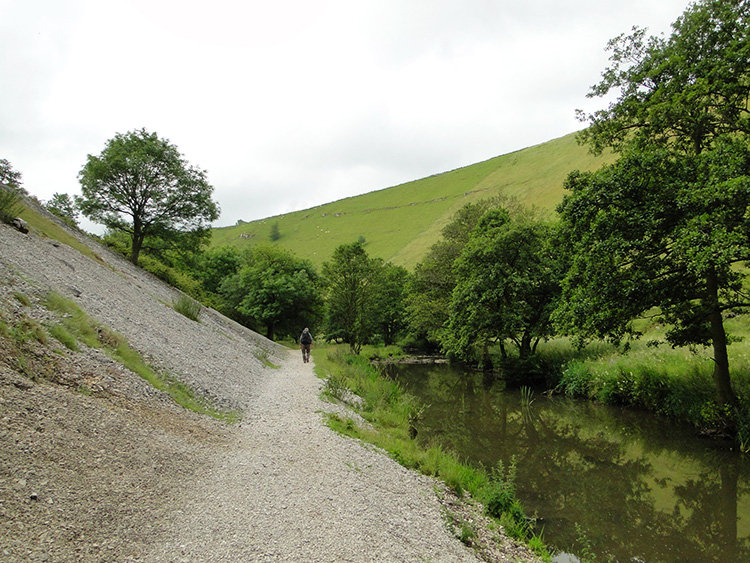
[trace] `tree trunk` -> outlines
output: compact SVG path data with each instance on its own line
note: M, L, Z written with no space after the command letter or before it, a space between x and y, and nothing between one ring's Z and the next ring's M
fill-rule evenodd
M708 298L710 306L710 327L714 358L714 365L713 378L716 388L718 405L737 405L737 399L731 385L727 345L727 339L723 324L723 318L719 304L718 291L718 283L715 275L709 274L707 281Z
M499 338L498 340L501 353L501 358L504 360L508 359L507 358L507 352L505 347L504 340L503 338Z
M521 338L521 344L519 348L519 359L524 360L528 358L532 355L532 350L531 345L532 339L531 335L526 331Z
M140 251L143 243L142 237L137 237L139 238L134 237L132 241L131 251L129 260L133 264L137 266L138 264Z
M481 367L483 371L487 372L493 370L493 363L489 354L489 347L487 341L485 341L482 348Z
M134 219L132 241L130 259L131 263L137 266L138 265L139 255L144 241L144 237L140 220L136 217Z

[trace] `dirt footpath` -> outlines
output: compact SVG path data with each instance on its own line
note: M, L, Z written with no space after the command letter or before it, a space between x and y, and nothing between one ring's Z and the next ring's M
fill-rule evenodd
M337 408L318 399L320 381L312 373L312 364L304 364L295 351L279 370L268 373L261 392L237 432L234 447L214 460L189 498L186 509L172 521L169 544L155 547L145 558L149 561L180 561L291 561L308 562L345 561L478 561L473 551L456 540L447 529L432 481L404 468L377 450L336 434L322 424L320 411Z

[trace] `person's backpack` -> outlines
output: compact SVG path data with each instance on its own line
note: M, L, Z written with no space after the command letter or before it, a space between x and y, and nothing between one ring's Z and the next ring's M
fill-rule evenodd
M302 344L310 344L312 341L312 337L310 333L308 332L303 332L301 336L300 341Z

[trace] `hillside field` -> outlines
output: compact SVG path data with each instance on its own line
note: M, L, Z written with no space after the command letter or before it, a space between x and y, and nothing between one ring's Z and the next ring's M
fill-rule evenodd
M309 259L318 266L330 258L335 248L342 244L353 242L363 237L369 254L411 269L419 262L428 248L439 239L441 231L456 211L469 202L492 197L502 194L515 198L525 205L534 206L552 214L564 195L563 181L572 170L593 170L608 161L608 157L594 156L576 142L575 133L548 142L419 180L322 205L309 209L213 230L211 247L226 246L243 248L260 243L270 243L271 227L277 223L281 236L274 244L293 251L296 255Z

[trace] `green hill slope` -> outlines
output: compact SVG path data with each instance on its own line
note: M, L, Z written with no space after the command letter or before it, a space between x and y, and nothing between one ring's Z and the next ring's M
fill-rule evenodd
M388 188L318 206L310 209L213 230L212 246L227 245L242 248L262 242L270 242L271 225L278 224L280 238L274 243L311 260L318 265L329 259L336 247L343 243L354 242L363 236L369 254L409 268L419 262L426 251L439 238L441 230L459 208L468 202L503 194L514 197L522 203L552 212L563 196L563 181L569 172L576 169L589 170L597 168L606 161L605 157L595 157L576 143L575 133L564 137L462 168Z

